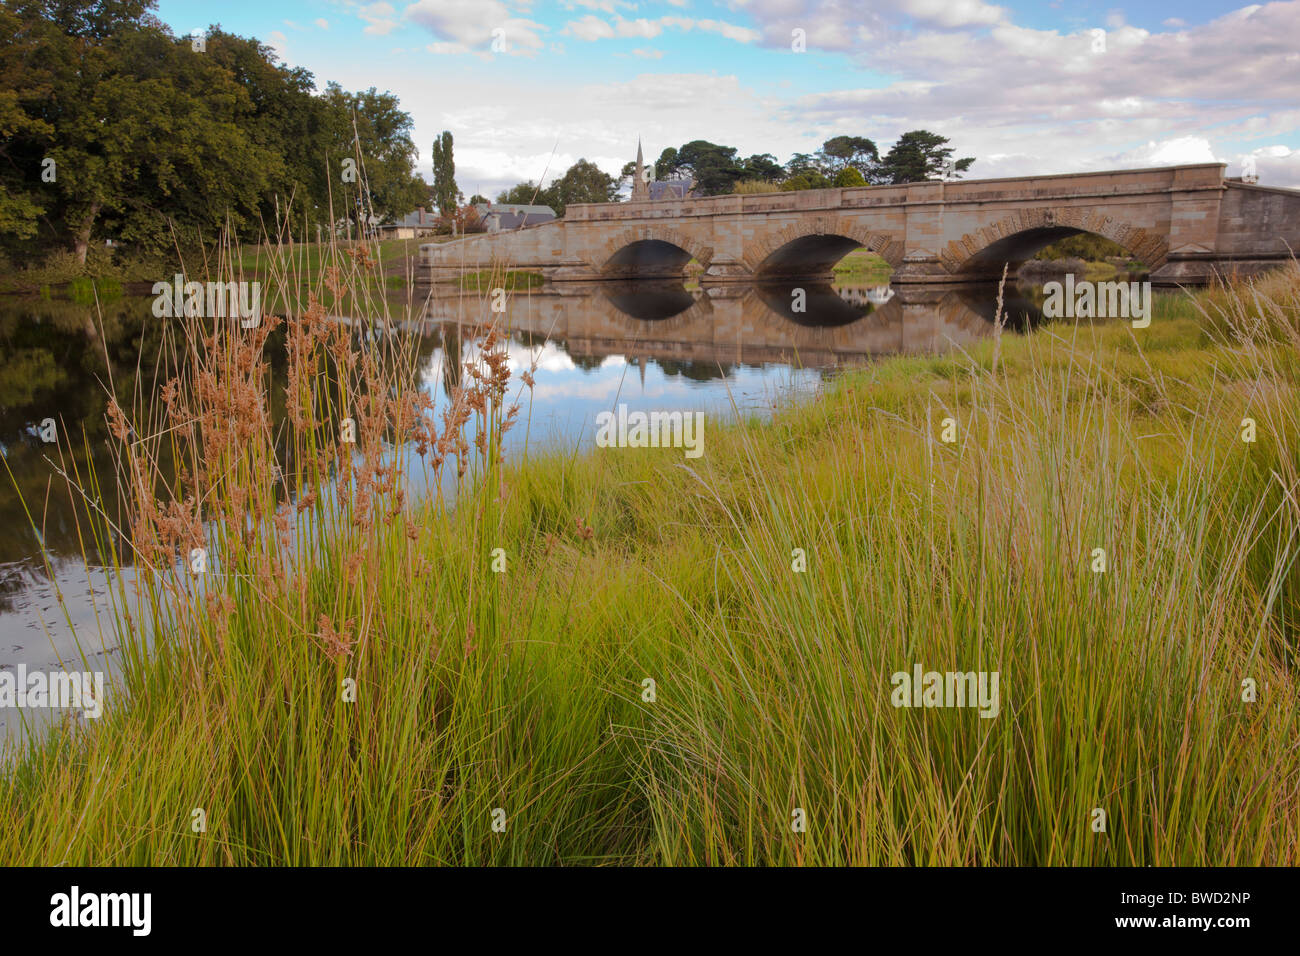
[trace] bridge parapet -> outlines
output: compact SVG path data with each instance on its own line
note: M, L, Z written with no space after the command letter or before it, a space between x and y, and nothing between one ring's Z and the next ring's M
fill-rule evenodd
M698 216L747 215L794 211L853 208L934 202L947 204L1089 198L1177 191L1224 189L1224 163L1213 163L1171 167L1063 174L1010 179L934 181L896 185L880 185L666 200L569 205L564 215L567 221L599 222L614 219L656 219Z

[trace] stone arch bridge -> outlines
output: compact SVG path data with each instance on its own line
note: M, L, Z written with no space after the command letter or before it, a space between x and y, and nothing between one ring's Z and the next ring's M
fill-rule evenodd
M1021 178L920 183L687 199L570 205L563 219L522 229L421 246L421 262L436 280L490 267L537 270L553 281L679 276L693 258L704 268L702 283L828 277L836 261L861 246L879 254L894 267L894 283L966 282L995 279L1060 238L1086 231L1112 239L1151 269L1153 282L1201 284L1216 274L1252 274L1285 263L1300 244L1300 191L1265 187L1224 178L1224 163L1168 167Z

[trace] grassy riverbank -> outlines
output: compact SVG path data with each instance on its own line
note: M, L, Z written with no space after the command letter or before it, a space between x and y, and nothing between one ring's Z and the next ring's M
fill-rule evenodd
M192 486L138 502L134 535L143 557L162 567L200 543L221 559L200 590L191 576L148 578L141 597L120 593L135 628L163 627L147 660L136 637L126 653L130 696L90 729L68 724L0 780L0 858L11 864L765 863L1218 865L1300 863L1300 700L1295 671L1300 635L1300 274L1166 305L1148 328L1059 324L948 356L895 358L838 378L817 401L730 428L709 420L701 459L670 449L611 449L502 462L497 437L530 385L507 378L499 338L489 334L450 418L436 424L406 382L401 354L357 352L316 314L289 317L290 395L267 396L258 371L266 330L230 334L160 408L127 410L142 438L123 445L124 468L143 486L162 448L191 463ZM923 670L1000 672L1000 712L892 707L890 674ZM460 452L475 483L455 509L413 499L382 445L397 434L427 441L430 469L457 467ZM303 509L287 506L272 465L271 402L295 407L289 485ZM354 460L349 494L320 484ZM357 446L337 441L343 411L356 418ZM208 501L206 541L188 497ZM1242 442L1243 418L1256 421L1256 441ZM481 446L461 426L478 421Z

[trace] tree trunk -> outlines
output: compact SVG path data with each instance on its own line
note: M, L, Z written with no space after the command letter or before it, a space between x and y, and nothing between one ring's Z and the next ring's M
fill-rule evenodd
M74 250L78 263L84 265L85 263L93 224L100 208L100 203L96 201L91 203L82 221L75 237Z

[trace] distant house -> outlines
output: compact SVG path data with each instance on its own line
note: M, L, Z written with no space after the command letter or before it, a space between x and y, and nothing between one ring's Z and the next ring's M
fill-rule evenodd
M411 239L433 235L440 220L438 216L430 212L426 211L424 207L420 207L394 223L377 225L376 228L382 237L395 239Z
M653 201L662 200L678 200L687 198L693 195L692 188L692 181L685 179L668 179L648 182L649 192L649 199Z
M557 217L550 206L541 205L492 203L494 204L479 204L474 207L487 232L508 231L553 220Z

